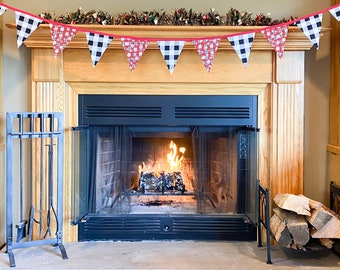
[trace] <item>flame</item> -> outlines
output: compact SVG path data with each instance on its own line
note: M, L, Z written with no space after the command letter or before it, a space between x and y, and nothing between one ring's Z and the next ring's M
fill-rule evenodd
M166 154L167 158L168 166L167 170L170 171L178 171L181 169L183 158L184 160L184 154L187 148L181 147L178 148L176 144L172 141L171 141L169 146L170 152ZM152 161L148 161L147 164L144 162L140 165L138 167L139 176L146 172L152 172L156 174L156 175L162 171L166 171L166 168L162 168L161 164L157 162Z
M141 175L145 168L146 166L144 161L141 166L140 164L138 168L139 175Z
M169 145L170 151L167 155L167 158L170 168L171 171L176 171L180 169L182 164L182 161L184 157L184 154L186 150L184 147L180 147L177 151L177 146L172 140Z

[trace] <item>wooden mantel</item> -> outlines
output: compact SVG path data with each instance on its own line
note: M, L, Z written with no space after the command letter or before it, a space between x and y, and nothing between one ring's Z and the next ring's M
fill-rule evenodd
M142 38L202 38L231 35L232 34L253 31L257 31L263 28L258 26L249 27L225 26L155 26L141 26L107 25L103 26L93 25L77 25L77 28L84 30L84 31L79 31L67 48L88 48L86 40L85 31L100 32L106 34L117 36L126 36ZM49 25L43 24L25 41L25 45L30 48L52 48L50 29ZM298 27L289 27L289 37L285 45L285 51L298 50L307 50L311 48L312 44L307 40L305 36ZM271 46L265 38L259 31L256 35L252 50L270 50ZM232 50L231 46L226 39L222 39L220 49L227 49ZM120 42L118 39L111 44L109 48L110 49L122 48ZM155 42L147 49L157 49ZM14 29L15 25L8 25L10 27Z
M170 74L155 41L151 42L133 72L130 71L127 60L119 39L114 39L96 67L93 68L84 32L79 31L60 57L54 58L49 25L41 25L25 42L25 46L32 49L32 111L60 111L65 113L65 175L64 198L64 241L77 241L76 227L70 225L71 205L71 175L72 153L71 127L77 125L78 111L77 95L82 93L111 94L151 94L155 95L172 94L203 95L201 94L220 95L257 95L258 99L260 136L259 149L259 178L264 186L269 187L272 196L278 193L289 193L298 194L303 193L304 97L304 51L311 48L312 44L297 27L290 27L285 47L284 57L279 59L268 42L260 32L256 33L247 69L242 63L226 39L222 39L210 72L206 71L198 54L188 41L179 58L174 73ZM258 30L256 27L232 27L220 26L216 27L146 26L110 26L76 25L88 30L116 35L156 38L182 38L223 36L244 31ZM7 27L15 28L13 24Z

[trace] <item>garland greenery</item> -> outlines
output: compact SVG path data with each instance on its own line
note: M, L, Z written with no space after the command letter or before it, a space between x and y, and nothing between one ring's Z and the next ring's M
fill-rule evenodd
M293 21L295 18L291 16L280 20L271 18L270 14L264 15L263 13L253 16L253 14L245 11L241 12L236 9L232 8L224 15L220 15L215 9L211 9L207 12L199 12L183 8L171 10L170 12L166 12L163 10L141 11L139 12L134 10L116 15L111 15L107 12L103 11L98 11L92 10L88 12L84 11L82 8L78 8L78 10L74 12L70 12L65 15L56 16L52 13L48 11L39 15L40 17L60 23L67 24L88 24L111 25L171 25L204 26L219 26L223 25L230 26L270 26Z

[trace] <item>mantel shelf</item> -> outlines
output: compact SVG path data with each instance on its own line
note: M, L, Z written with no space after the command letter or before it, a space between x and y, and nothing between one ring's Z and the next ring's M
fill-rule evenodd
M257 31L264 27L254 26L249 27L245 26L140 26L108 25L76 25L78 29L84 29L84 31L78 31L76 35L66 48L79 49L88 48L85 32L88 31L98 32L116 36L128 36L142 38L191 38L203 38L220 36L224 36L232 34L253 31ZM308 50L312 47L311 43L301 30L296 27L289 27L289 31L285 45L285 51L295 51ZM24 43L29 48L52 48L50 29L49 25L45 24L41 24ZM271 46L264 36L260 32L256 32L255 39L251 50L272 50ZM232 48L227 39L222 39L219 49L226 50L231 50ZM107 49L121 49L121 44L119 39L115 39ZM151 42L147 49L157 49L157 43ZM16 30L16 24L6 24L7 27ZM193 46L186 45L184 49L193 49ZM330 30L327 28L323 28L321 34Z

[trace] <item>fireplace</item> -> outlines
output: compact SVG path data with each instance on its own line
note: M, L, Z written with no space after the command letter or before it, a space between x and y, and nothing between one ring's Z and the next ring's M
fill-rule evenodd
M80 227L84 225L89 226L93 213L89 213L86 223L73 227L71 220L71 210L82 214L84 204L74 203L75 200L85 201L82 195L87 193L83 190L79 198L73 197L74 173L72 166L75 159L73 151L78 141L72 133L78 132L71 129L79 125L107 125L103 123L85 124L78 112L79 95L150 95L154 96L183 95L199 96L204 95L238 96L249 95L257 97L257 123L249 125L260 128L258 150L258 173L262 186L270 188L272 198L278 193L288 193L299 194L303 192L304 118L304 55L312 46L309 40L298 27L289 27L289 33L286 40L284 58L278 58L267 40L260 32L256 32L248 67L245 68L226 39L222 39L218 50L215 55L213 68L207 73L192 43L185 44L174 73L170 75L156 42L151 42L133 73L129 70L125 53L122 49L120 39L114 39L106 51L99 64L94 69L91 63L85 33L79 31L59 58L55 58L48 25L41 25L25 42L25 46L31 50L32 76L31 111L44 112L63 112L65 121L64 187L63 202L64 210L63 239L67 242L77 241ZM218 36L223 36L243 31L253 31L257 27L241 27L217 26L205 27L187 26L179 27L167 26L161 27L139 26L102 26L88 25L84 28L102 32L139 37L179 38ZM145 232L138 227L141 220L146 223L167 225L171 222L178 224L183 215L177 216L168 220L163 213L159 219L154 218L156 214L149 218L144 214L138 219L136 213L134 220L138 230L134 231L137 238ZM126 214L119 220L109 215L105 217L108 223L116 222L115 228L127 224L133 225L132 214ZM188 222L194 223L197 230L200 223L205 229L203 215L199 214L183 221L187 227L192 227ZM191 123L189 127L206 126L202 118L200 123ZM167 127L179 127L184 125L171 123ZM236 222L235 228L239 229L244 224L243 219L241 225ZM218 224L222 223L222 214L218 214ZM15 24L6 25L15 32ZM160 127L162 124L154 122L150 126ZM330 30L322 28L322 35ZM38 197L34 198L34 203L39 204ZM32 191L39 195L39 188ZM233 218L230 214L227 218L229 222ZM221 227L215 227L216 235ZM171 235L168 230L164 235ZM249 124L238 124L245 127Z
M191 239L238 240L256 240L254 223L255 211L255 190L257 175L257 96L185 96L165 95L161 96L141 95L79 95L79 127L73 127L74 163L74 193L73 224L78 225L78 241L99 240Z

